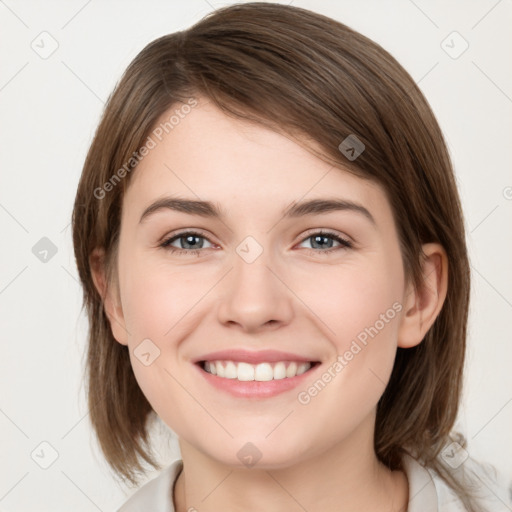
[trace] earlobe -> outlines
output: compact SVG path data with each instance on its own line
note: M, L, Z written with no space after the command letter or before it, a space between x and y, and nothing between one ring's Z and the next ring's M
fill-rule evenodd
M409 348L417 345L421 342L439 314L446 298L448 281L448 263L446 253L443 247L437 243L423 244L422 272L423 278L422 282L416 289L411 282L404 296L404 312L400 324L398 335L398 346L402 348Z
M120 301L119 294L112 290L113 286L109 286L106 276L104 249L97 248L91 253L89 260L92 277L95 287L102 299L105 312L109 321L112 332L114 337L121 345L128 345L127 335L122 308Z

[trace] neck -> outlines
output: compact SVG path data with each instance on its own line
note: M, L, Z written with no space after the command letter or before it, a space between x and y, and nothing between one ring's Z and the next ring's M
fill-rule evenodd
M284 468L272 469L242 468L225 465L196 450L192 445L180 440L180 445L183 462L183 469L175 485L174 497L176 512L200 511L205 512L241 510L248 512L264 510L270 512L288 512L292 510L314 512L354 512L362 510L366 512L406 512L408 500L408 482L404 472L390 470L377 460L373 446L373 417L359 427L350 436L328 450Z

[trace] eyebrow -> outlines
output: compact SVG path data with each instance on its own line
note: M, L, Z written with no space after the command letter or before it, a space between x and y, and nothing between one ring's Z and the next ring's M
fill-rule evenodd
M352 211L361 214L369 220L372 224L376 225L376 221L369 211L363 206L353 201L334 198L336 199L316 199L300 202L294 202L282 212L283 218L296 218L311 215L318 215L334 211ZM154 213L161 210L170 210L208 218L225 219L226 215L220 204L207 201L168 197L164 197L157 200L147 207L142 214L139 223L143 222L147 218Z

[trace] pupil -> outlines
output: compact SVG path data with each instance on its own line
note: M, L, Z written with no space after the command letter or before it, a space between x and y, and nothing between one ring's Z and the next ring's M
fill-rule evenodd
M186 245L192 245L192 248L194 248L194 243L193 241L198 239L200 237L198 237L194 235L190 235L185 237L186 241ZM196 244L196 248L198 246L199 244ZM185 247L188 248L190 247Z
M315 236L314 239L314 243L319 243L320 245L320 247L325 247L327 246L329 241L332 241L329 237L325 236ZM321 243L322 239L324 241L328 240L327 244L323 244Z

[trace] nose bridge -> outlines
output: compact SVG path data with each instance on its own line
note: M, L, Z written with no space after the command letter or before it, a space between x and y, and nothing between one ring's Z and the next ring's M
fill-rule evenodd
M276 283L271 283L269 278L273 275L270 269L273 263L268 250L264 250L259 251L253 246L249 243L240 244L236 251L236 255L234 259L234 270L232 278L235 286L237 290L248 291L254 290L255 293L268 292L269 288L273 288Z
M223 296L219 309L219 320L224 323L233 322L248 330L255 330L268 324L287 323L291 320L292 313L291 295L284 284L273 274L278 273L274 268L277 262L272 256L273 252L270 248L266 248L253 237L249 235L236 247L233 262L233 270L230 274L228 288Z

